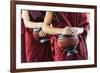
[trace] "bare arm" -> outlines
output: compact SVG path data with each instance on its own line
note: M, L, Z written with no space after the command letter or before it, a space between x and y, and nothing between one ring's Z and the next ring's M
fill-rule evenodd
M23 10L22 13L22 18L24 22L25 26L25 27L30 28L38 28L42 27L43 22L36 22L30 21L30 19L29 14L27 10Z
M61 34L63 29L61 28L57 28L51 27L51 24L53 16L53 12L48 11L48 13L47 11L44 19L43 31L48 34Z
M53 12L49 12L51 11L48 12L47 11L44 19L44 23L42 31L43 29L43 33L44 32L48 34L53 34L51 35L56 34L58 34L71 35L75 36L79 34L83 33L84 29L83 28L73 27L68 27L68 26L64 28L57 28L51 27L51 24L53 16Z

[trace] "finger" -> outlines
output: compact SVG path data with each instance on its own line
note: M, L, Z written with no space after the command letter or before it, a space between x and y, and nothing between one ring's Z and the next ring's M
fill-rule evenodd
M42 34L42 37L46 36L44 35L46 34L42 31L41 30Z
M47 36L45 35L47 34L43 32L43 37Z
M69 28L66 30L67 34L72 35L74 35L74 31L73 33L72 29Z
M41 37L45 37L46 35L47 34L42 31L39 32L41 33L39 33Z
M75 33L72 29L72 27L67 27L64 29L65 35L75 35Z
M45 35L46 36L47 36L46 32Z
M78 33L79 29L76 27L74 27L72 28L73 32L74 35L78 35L79 31Z
M47 36L46 35L45 32L42 36L43 37Z
M42 38L42 32L40 30L39 34Z
M67 33L70 35L75 36L76 35L76 31L71 29L67 30Z

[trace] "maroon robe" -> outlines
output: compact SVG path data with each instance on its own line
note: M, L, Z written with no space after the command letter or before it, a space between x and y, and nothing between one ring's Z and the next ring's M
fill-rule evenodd
M26 58L25 51L26 53L25 46L25 27L22 19L21 21L21 62L26 62Z
M53 55L55 61L70 60L84 60L88 59L88 55L86 41L87 34L89 27L89 22L88 18L87 13L82 13L68 12L54 12L53 15L54 13L53 23L52 21L53 27L62 28L63 28L67 26L74 27L83 27L84 28L84 32L82 34L78 35L79 41L79 46L78 44L77 49L78 53L68 56L67 55L66 51L65 53L61 50L63 49L59 47L57 41L57 37L59 36L55 35L56 36L51 36L51 43L52 47ZM71 25L69 25L70 22Z
M38 41L36 41L33 35L33 29L27 28L25 26L25 49L27 50L23 51L27 53L25 53L26 57L26 62L40 62L47 61L51 61L51 53L50 50L51 52L50 46L50 42L47 42L42 44ZM45 12L41 11L43 12L39 11L29 11L30 21L39 22L43 22L45 14Z

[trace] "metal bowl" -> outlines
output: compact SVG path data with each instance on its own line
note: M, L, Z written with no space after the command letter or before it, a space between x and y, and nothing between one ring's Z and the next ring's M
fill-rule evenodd
M39 33L41 29L39 28L34 28L33 31L33 36L35 39L36 40L40 40L41 37L40 37Z
M41 28L36 28L34 29L33 30L33 35L36 41L40 41L38 42L43 43L50 41L49 37L48 36L42 37L39 35L39 33L41 30Z

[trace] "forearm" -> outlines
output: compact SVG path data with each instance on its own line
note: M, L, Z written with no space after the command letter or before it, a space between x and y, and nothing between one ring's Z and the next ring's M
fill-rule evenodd
M63 28L55 28L50 26L44 25L42 30L46 33L49 34L53 35L58 34L62 34Z
M49 34L53 34L53 35L57 34L61 34L62 30L61 28L57 28L51 27L51 23L53 18L53 12L49 11L47 11L44 19L44 24L42 29L45 33Z
M22 13L22 18L24 22L25 27L30 28L40 28L42 26L43 22L38 22L30 21L30 17L28 11L27 10L23 10Z
M49 27L52 22L53 16L53 12L49 11L47 11L44 19L44 25L49 25Z
M27 21L24 20L24 23L25 27L30 28L38 28L42 27L43 22L37 22L29 21L25 20Z

